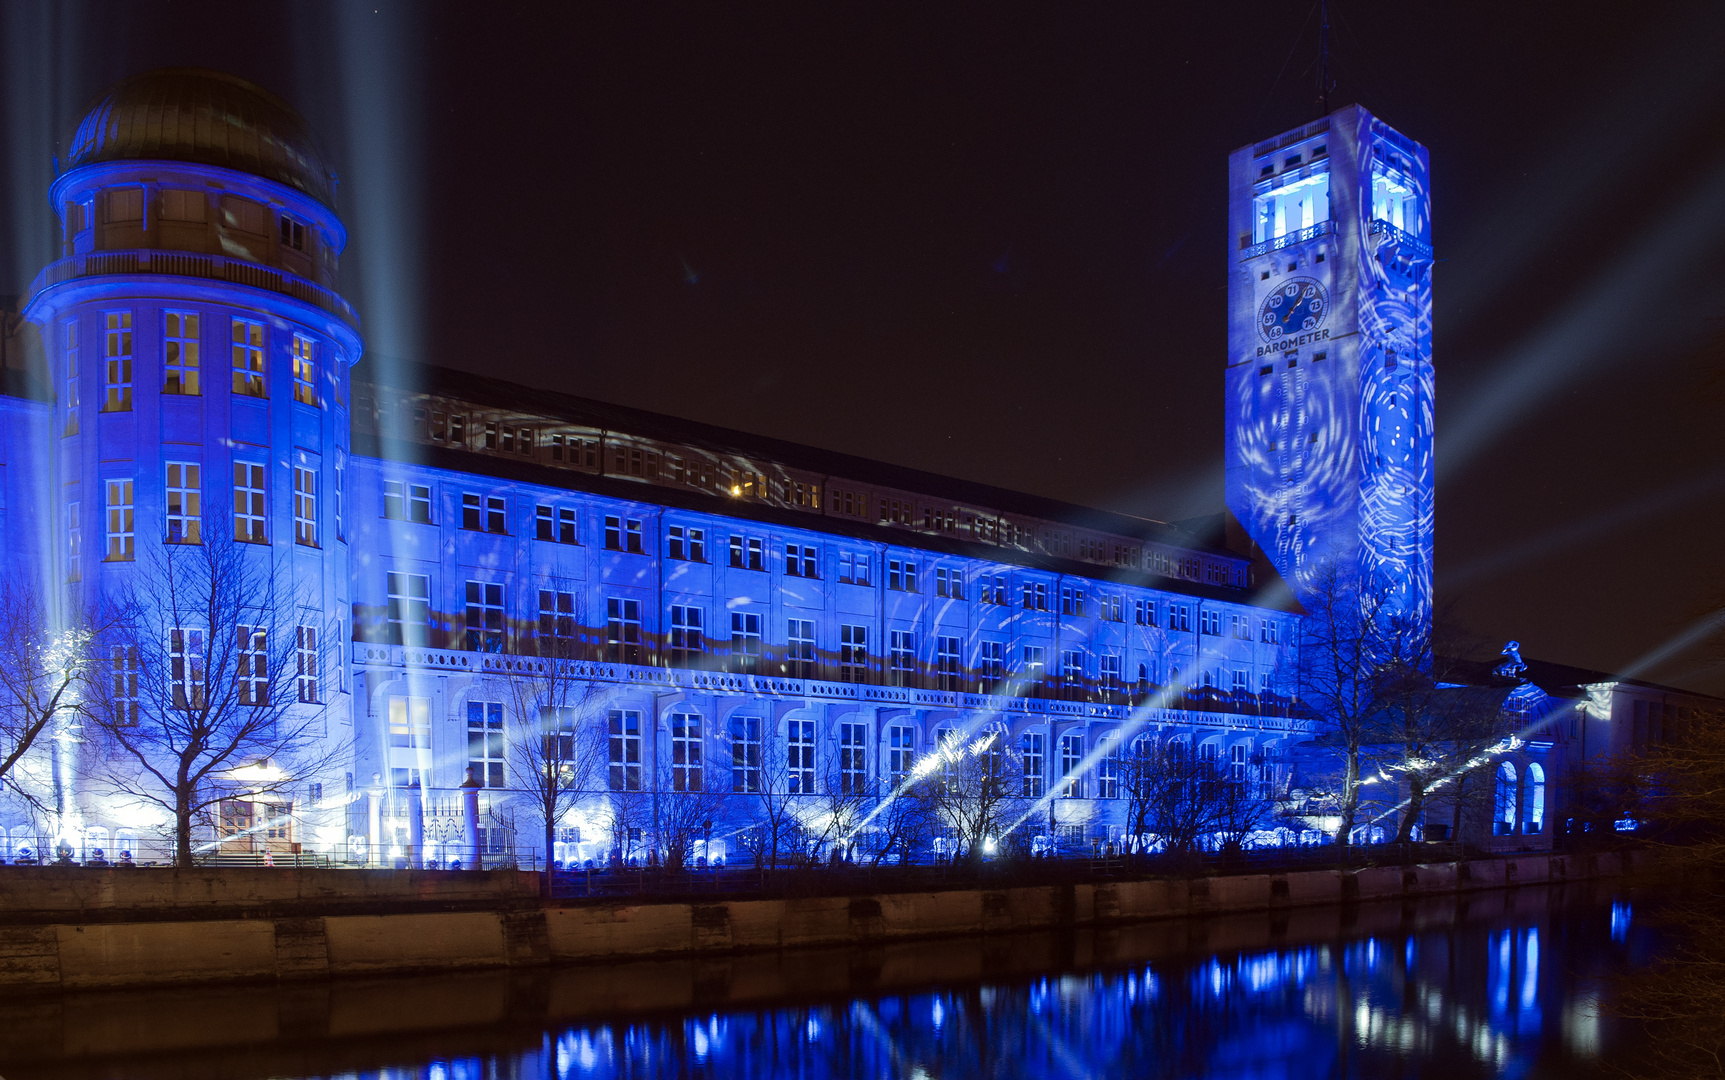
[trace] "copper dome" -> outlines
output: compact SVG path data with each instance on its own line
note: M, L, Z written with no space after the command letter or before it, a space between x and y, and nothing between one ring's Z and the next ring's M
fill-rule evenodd
M67 158L66 168L117 160L162 160L188 162L222 167L283 183L334 208L336 179L317 146L305 119L286 101L246 80L218 71L190 68L153 70L126 78L102 93L77 126Z

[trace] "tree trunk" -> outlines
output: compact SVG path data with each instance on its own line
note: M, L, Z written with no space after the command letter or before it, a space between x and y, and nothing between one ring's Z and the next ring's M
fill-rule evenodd
M175 793L176 835L176 849L175 862L178 867L188 869L192 868L193 860L190 839L191 819L190 796L185 786L181 786Z
M552 894L552 874L555 802L546 807L545 820L545 861L541 885L542 896L549 898Z
M1335 840L1336 845L1345 846L1350 845L1359 799L1359 750L1351 747L1347 753L1343 796L1340 816L1341 820Z
M1396 843L1411 843L1411 832L1413 824L1418 820L1423 810L1426 793L1423 785L1410 781L1410 789L1408 802L1401 819L1396 837Z

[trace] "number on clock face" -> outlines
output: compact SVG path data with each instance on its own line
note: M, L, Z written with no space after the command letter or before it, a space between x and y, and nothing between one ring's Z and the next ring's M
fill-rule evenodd
M1318 283L1309 279L1298 279L1288 282L1268 295L1261 308L1261 330L1265 337L1271 339L1316 328L1324 320L1326 301L1324 291Z

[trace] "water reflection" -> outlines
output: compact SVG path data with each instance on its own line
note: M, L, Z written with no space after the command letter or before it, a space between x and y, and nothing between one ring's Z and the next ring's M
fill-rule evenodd
M514 1026L507 1049L475 1032L470 1057L444 1036L418 1056L398 1040L384 1052L361 1041L345 1051L358 1068L314 1074L354 1080L499 1080L503 1078L647 1078L1030 1077L1208 1077L1229 1078L1586 1076L1622 1043L1623 1033L1594 1014L1598 980L1646 951L1645 932L1631 927L1629 895L1564 896L1562 890L1526 889L1460 903L1307 914L1356 923L1359 933L1301 934L1285 914L1242 934L1265 944L1210 952L1169 947L1169 932L1242 940L1222 924L1168 924L1022 942L995 938L996 969L1014 967L1001 945L1035 959L1055 945L1081 960L1064 970L944 981L912 974L921 986L821 999L777 991L730 972L723 990L711 990L713 972L690 969L695 1001L703 977L720 1006L557 1022L558 1001L568 1003L599 970L566 969L536 1005L513 988L510 1007L539 1016L500 1014L488 1031ZM853 978L882 987L896 982L890 955L860 951L817 955L804 963L851 964ZM79 1069L77 1075L131 1076L162 1073L110 1058L100 1071ZM74 1074L49 1067L10 1071L0 1056L0 1072L12 1077ZM591 998L619 1002L613 982L584 987ZM905 946L931 957L958 944ZM271 1069L257 1060L257 1075L315 1075ZM963 968L960 952L938 966Z

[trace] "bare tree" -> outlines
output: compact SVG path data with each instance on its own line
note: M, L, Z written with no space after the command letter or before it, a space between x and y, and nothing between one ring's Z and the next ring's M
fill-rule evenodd
M1285 685L1291 685L1316 723L1319 740L1342 764L1335 799L1339 813L1336 843L1348 844L1360 806L1362 777L1369 747L1380 734L1382 714L1408 669L1418 667L1422 656L1428 655L1430 636L1424 620L1397 609L1395 588L1333 561L1312 574L1305 600L1306 616L1300 620L1296 646L1285 655Z
M93 671L87 644L93 631L93 620L83 617L56 632L39 591L14 580L0 585L0 791L9 790L27 802L36 803L37 795L16 780L15 768L61 719L73 719Z
M871 818L861 828L860 836L871 859L871 866L878 866L885 858L896 854L900 865L908 865L919 847L931 836L937 817L934 781L927 777L913 778L896 790L881 796Z
M853 779L848 784L838 768L829 770L825 778L824 791L814 799L812 812L805 823L802 848L803 859L815 859L822 851L833 852L852 842L873 801L873 786Z
M94 781L103 788L162 808L171 820L177 866L193 865L192 832L196 824L214 819L210 809L226 798L279 795L326 766L319 753L324 715L305 676L305 644L326 641L321 614L303 610L293 593L289 571L268 547L216 541L200 545L167 545L147 557L125 599L126 618L96 643L97 660L107 664L112 678L98 680L86 710L107 746L94 765ZM244 777L232 773L247 765Z
M714 821L722 813L724 796L708 789L706 772L698 767L679 772L662 768L656 784L656 797L659 805L655 830L657 848L662 851L666 870L683 868L689 861L696 839L709 835Z
M936 751L937 759L931 774L933 801L940 821L948 828L954 847L953 855L980 862L989 840L997 840L1021 815L1024 808L1022 759L1008 743L1005 729L996 728L979 733L967 742L951 734Z
M734 724L731 734L733 789L726 806L733 823L733 834L764 874L776 868L782 854L794 854L801 848L802 814L808 796L790 791L791 774L785 745L762 722L747 718L741 731Z
M542 826L546 867L541 887L549 896L556 826L572 808L601 788L608 767L603 712L607 694L599 684L578 676L574 660L558 655L557 640L543 640L539 659L525 661L526 671L511 678L509 685L519 735L508 745L507 760L513 783Z

